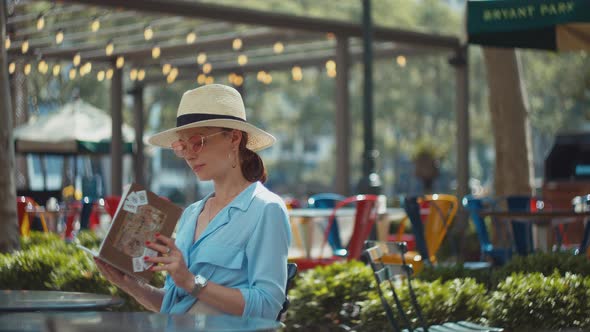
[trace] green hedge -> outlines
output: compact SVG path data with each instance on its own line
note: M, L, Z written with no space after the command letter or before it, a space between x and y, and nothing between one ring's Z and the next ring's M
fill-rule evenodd
M30 237L21 239L21 250L10 254L0 254L0 288L7 289L53 290L87 292L112 295L125 299L125 305L112 309L118 311L145 311L146 309L125 293L103 278L96 268L92 258L84 252L76 248L74 244L66 243L56 235L32 232ZM101 241L91 232L80 232L77 237L77 242L90 248L97 248ZM164 278L163 274L156 274L151 284L159 287L163 285Z
M418 300L428 324L465 320L503 327L513 331L580 328L590 329L590 276L584 274L589 263L586 258L559 254L541 254L516 259L505 267L495 270L490 277L489 270L474 272L460 266L443 268L439 278L432 280L414 280L414 286ZM389 325L376 290L371 269L359 262L347 262L318 268L300 273L296 280L296 285L290 292L291 306L287 312L287 331L305 331L309 330L326 331L352 329L359 331L387 330ZM411 306L407 285L403 282L396 289L408 316L413 318L412 325L417 326L416 314ZM513 273L491 287L489 280L496 280L509 273ZM551 273L530 272L535 269L546 271L553 268ZM453 272L458 273L461 278L450 279ZM475 275L484 282L464 276ZM391 293L387 292L386 296L393 305ZM519 266L527 272L515 273ZM435 277L433 271L427 278Z

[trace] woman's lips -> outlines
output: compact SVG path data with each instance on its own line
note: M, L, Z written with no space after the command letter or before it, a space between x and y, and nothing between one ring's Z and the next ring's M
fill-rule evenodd
M204 164L200 164L198 165L194 165L192 168L193 171L195 172L199 172L199 170L201 170L204 166Z

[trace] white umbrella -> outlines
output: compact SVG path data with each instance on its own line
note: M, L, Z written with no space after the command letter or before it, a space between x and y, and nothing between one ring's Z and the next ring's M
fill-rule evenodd
M58 111L34 118L27 123L14 129L15 148L17 153L77 154L94 153L108 153L110 149L110 143L112 135L111 118L107 113L79 99L65 105ZM131 152L131 148L134 137L134 129L124 124L122 129L125 145L124 152Z

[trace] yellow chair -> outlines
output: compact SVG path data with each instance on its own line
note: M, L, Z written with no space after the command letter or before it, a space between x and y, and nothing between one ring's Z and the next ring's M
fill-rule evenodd
M414 271L418 272L422 270L426 260L432 264L436 263L436 255L453 221L458 209L458 198L452 195L442 194L433 194L417 198L417 203L420 207L420 214L412 213L406 208L407 216L402 220L398 229L398 239L403 235L405 227L405 222L410 218L419 219L421 220L411 220L414 226L413 230L416 240L418 251L409 251L404 255L406 262L413 265ZM389 264L401 264L401 257L398 255L387 255L382 259ZM424 242L429 258L425 259L420 249L420 242ZM425 220L422 223L421 215L425 216Z

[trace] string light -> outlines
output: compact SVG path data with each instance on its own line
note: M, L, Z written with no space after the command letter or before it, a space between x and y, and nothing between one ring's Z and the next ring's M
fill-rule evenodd
M106 79L108 79L108 80L112 79L113 75L114 72L112 68L109 68L106 72Z
M205 80L205 84L213 84L214 82L214 77L212 76L208 76Z
M172 66L168 63L167 63L162 66L162 71L163 75L168 75L170 73Z
M206 53L202 52L200 52L197 57L197 62L199 65L203 65L207 60L207 56Z
M276 42L273 46L273 50L275 54L280 54L284 51L284 47L283 43L279 42Z
M233 81L233 84L236 86L240 86L242 85L244 80L242 76L240 75L236 75Z
M101 82L104 80L105 76L105 72L102 70L100 70L97 74L97 79L100 83Z
M188 33L186 37L186 42L187 44L191 44L195 42L197 38L197 36L195 32L192 31Z
M43 15L41 14L40 14L37 19L36 24L37 31L42 31L45 26L45 20Z
M138 73L137 69L134 68L130 70L129 75L130 79L133 81L137 80Z
M85 72L83 73L85 74L89 74L92 70L92 66L91 62L87 62L82 66L81 71Z
M237 75L236 74L232 72L232 74L231 72L228 76L228 80L232 85L234 81L234 80Z
M328 77L332 78L336 77L337 73L336 68L336 64L334 60L328 60L325 65L327 72Z
M199 74L197 77L197 83L200 84L205 84L206 79L206 75L202 74Z
M149 25L145 27L144 32L144 36L145 40L149 41L150 40L153 38L153 29Z
M137 74L137 78L139 81L143 81L145 79L146 73L144 69L140 69Z
M63 29L59 29L56 34L55 38L56 44L61 44L63 42L64 38L64 33Z
M242 44L243 44L241 39L239 38L237 38L233 40L232 45L233 50L240 50L242 48Z
M170 72L167 77L167 83L171 84L172 83L174 82L178 74L178 69L176 68L172 68Z
M125 60L123 56L119 56L118 58L117 56L116 63L116 68L120 69L121 68L124 66Z
M40 60L38 64L38 71L43 74L46 74L48 70L48 66L45 60Z
M16 64L13 62L12 61L9 65L9 73L12 74L16 71Z
M292 77L294 81L301 81L302 79L302 71L301 67L297 66L294 66L291 71Z
M10 48L11 44L11 40L9 35L6 35L5 43L5 47L6 49Z
M208 74L210 73L212 69L212 65L209 63L205 63L203 66L202 71L203 69L203 73Z
M242 54L238 56L238 64L241 66L245 65L246 63L247 65L248 59L247 55Z
M78 67L81 61L81 57L80 53L76 53L74 57L73 58L73 65L77 67L77 65Z
M76 74L76 70L77 69L73 68L71 70L70 68L69 74L69 78L70 80L74 80L76 78L77 72Z
M95 17L91 23L90 27L92 32L97 32L100 28L100 21L98 17Z
M29 75L32 69L32 67L30 63L26 63L28 64L25 64L24 69L24 73L25 75Z
M257 80L263 83L268 85L269 84L272 82L272 76L268 73L264 71L259 71L257 74Z
M154 59L158 59L160 57L161 53L161 48L158 46L154 46L151 52L153 60Z
M326 33L326 39L331 40L335 39L335 34L331 32L327 32L329 33Z
M52 72L53 72L53 76L57 77L60 74L61 70L61 66L59 64L55 64L53 67Z
M26 40L24 40L21 45L21 50L22 54L26 54L28 52L29 48L29 43L28 39Z
M397 56L396 60L397 64L401 67L405 67L406 65L406 57L402 55L398 55L400 56Z
M114 51L114 44L112 40L110 40L107 44L105 48L105 54L108 56L112 55Z

